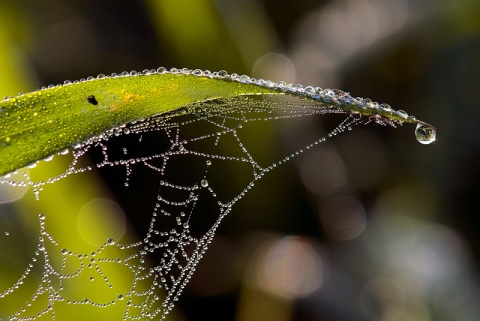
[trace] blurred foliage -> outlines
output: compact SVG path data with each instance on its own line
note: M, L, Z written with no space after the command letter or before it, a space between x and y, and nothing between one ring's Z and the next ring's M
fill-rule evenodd
M246 320L256 316L289 320L476 320L480 316L478 270L480 256L478 182L480 105L476 96L480 72L480 3L475 0L447 1L370 0L300 1L247 0L189 1L72 1L48 0L0 1L0 91L5 97L47 85L98 74L159 67L186 67L254 74L259 77L316 85L341 88L355 95L373 98L407 110L437 126L438 142L427 147L416 143L410 126L397 129L358 128L333 140L335 144L311 153L257 182L254 191L239 203L223 225L177 308L186 320ZM6 229L22 231L25 236L14 240L0 235L2 246L2 286L18 278L33 250L39 211L51 211L64 242L71 238L60 230L76 224L67 213L75 213L84 203L82 193L90 193L95 185L104 197L115 198L115 184L101 181L101 177L90 177L93 181L70 180L72 186L60 189L45 199L53 208L37 209L33 199L0 205L1 223ZM286 296L265 281L272 253L291 253L290 248L314 248L319 258L319 288L306 296ZM267 127L254 134L267 155L297 148L310 137L318 138L324 124L307 120L296 127ZM122 204L126 212L150 210L149 203ZM82 310L79 318L107 319L103 312ZM332 173L330 186L309 177L322 177ZM297 271L290 278L302 279L303 271Z

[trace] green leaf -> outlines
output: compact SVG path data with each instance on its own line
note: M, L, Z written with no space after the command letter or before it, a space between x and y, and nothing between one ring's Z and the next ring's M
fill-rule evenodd
M233 98L246 95L277 94L288 94L310 100L323 107L338 109L347 112L354 112L368 116L377 115L373 120L380 123L405 122L422 123L400 111L395 111L387 105L379 105L368 99L354 99L343 91L288 85L264 81L258 82L246 76L228 75L224 72L215 73L183 70L167 72L126 73L109 77L103 76L43 89L30 93L8 98L0 102L0 175L3 175L85 141L106 131L133 121L173 111L182 107L191 107L200 102L220 98Z

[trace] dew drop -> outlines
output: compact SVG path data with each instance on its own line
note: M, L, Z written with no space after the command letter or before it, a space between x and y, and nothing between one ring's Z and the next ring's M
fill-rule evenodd
M37 166L37 162L33 162L35 163L28 164L27 167L31 169L35 168Z
M247 84L250 82L250 77L246 75L241 75L238 80L238 81L242 83Z
M51 155L43 159L43 161L48 162L52 160L53 160L54 156L55 155Z
M422 123L418 123L415 132L416 139L422 144L429 144L435 141L436 137L436 130L433 126Z
M208 187L209 183L209 182L205 179L201 181L201 186L204 187Z
M224 70L220 70L218 73L218 75L221 79L222 78L228 77L228 73Z

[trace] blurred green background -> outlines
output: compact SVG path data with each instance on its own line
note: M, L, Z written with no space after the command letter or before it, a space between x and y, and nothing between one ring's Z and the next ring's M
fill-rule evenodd
M352 130L284 165L262 179L223 222L217 236L177 306L177 320L333 320L478 320L480 316L479 260L480 252L479 183L480 136L476 131L480 123L480 103L477 96L480 77L480 3L476 0L337 0L333 1L233 0L160 0L126 1L61 0L0 1L0 95L6 96L97 74L166 67L184 67L244 73L261 78L340 89L403 109L438 128L437 142L424 147L414 139L414 127L408 125L395 129L372 125ZM0 222L6 231L22 230L24 235L0 235L2 247L2 290L17 279L32 256L28 244L36 244L39 211L58 211L57 236L71 222L66 214L83 208L89 193L98 193L104 198L115 199L115 184L79 180L51 195L50 209L37 209L32 199L21 206L5 195L0 206ZM294 125L260 130L265 154L286 154L321 136L323 124L305 119ZM85 307L77 310L77 317L109 318ZM0 315L12 304L0 298ZM24 253L24 260L11 258ZM142 206L131 199L131 207ZM135 221L127 209L128 220ZM71 235L65 232L65 243ZM88 245L78 251L89 251Z

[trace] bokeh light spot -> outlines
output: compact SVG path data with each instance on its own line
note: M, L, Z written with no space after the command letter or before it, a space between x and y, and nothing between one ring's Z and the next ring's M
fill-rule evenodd
M271 293L290 299L307 296L318 289L321 285L324 277L325 268L323 259L310 242L304 239L297 237L287 237L273 243L266 251L261 262L258 266L256 283L265 291Z
M306 187L312 192L320 195L334 192L340 189L346 182L346 172L344 164L341 158L334 152L326 150L321 150L311 153L310 155L303 159L300 168L300 175Z
M333 198L326 203L320 210L320 222L325 232L332 238L339 240L350 240L360 235L364 231L366 223L365 209L359 201L350 196L345 196L341 195Z
M77 228L82 238L89 243L98 246L100 246L106 242L110 238L116 241L120 239L124 235L126 227L126 221L124 213L120 206L114 201L107 199L97 198L84 205L80 211L77 222Z
M383 277L379 277L367 283L363 289L360 298L360 306L365 316L371 320L393 321L399 319L405 309L405 295L404 290L395 280Z

